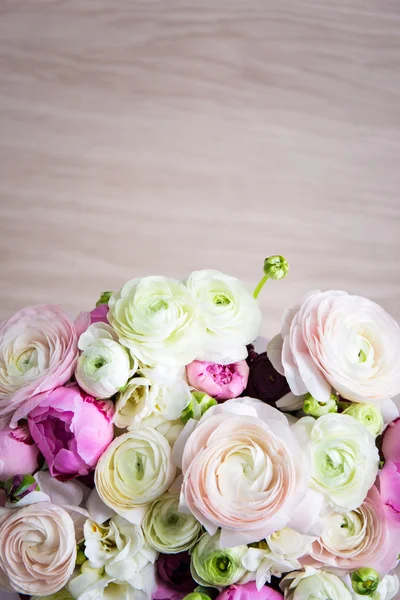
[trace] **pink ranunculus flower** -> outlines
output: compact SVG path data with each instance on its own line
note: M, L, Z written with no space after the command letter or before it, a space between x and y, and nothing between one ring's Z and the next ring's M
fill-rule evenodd
M238 397L246 387L249 374L249 367L245 360L225 365L210 362L206 362L195 360L186 367L187 375L189 384L198 390L206 393L210 396L218 400L224 400Z
M31 436L27 424L13 429L7 427L0 431L0 481L4 482L11 477L18 474L33 474L38 467L39 452Z
M397 527L397 532L400 540L400 462L389 461L385 462L384 466L380 473L379 478L380 491L386 514L389 521L393 527ZM399 543L398 551L400 554L400 543Z
M47 392L67 382L73 374L78 355L77 343L80 333L81 318L75 325L59 307L52 305L40 305L22 309L0 325L0 429L11 423L11 427L15 426L18 420L26 416L38 403L37 395L43 392Z
M385 460L400 463L400 417L394 421L386 428L382 444L382 452Z
M377 487L373 486L369 491L368 495L359 508L345 513L327 513L323 518L324 526L321 536L312 544L310 555L299 561L303 564L317 568L328 568L335 571L339 575L354 571L365 566L371 567L382 573L389 573L396 565L400 547L396 541L400 532L399 528L392 527L385 515L384 506Z
M398 324L382 307L366 298L350 295L342 291L331 290L326 292L317 291L309 293L301 303L286 313L281 333L268 344L268 355L275 368L285 376L292 391L296 396L309 392L317 401L325 402L329 400L332 386L343 398L357 402L374 403L384 401L397 395L400 391L400 329Z
M113 438L113 405L111 401L99 401L83 392L77 385L71 385L58 388L49 393L41 395L41 403L29 415L28 421L31 435L47 462L51 475L62 480L71 479L79 475L86 475L95 468L98 460Z
M264 586L258 591L255 582L250 582L242 585L236 584L231 586L223 591L217 596L216 600L283 600L283 595L279 592L267 586Z
M174 446L172 458L183 471L184 478L181 491L181 508L183 512L190 510L212 536L221 526L221 547L231 547L260 540L287 525L306 533L317 520L322 504L322 498L320 494L309 489L307 485L309 477L306 457L286 418L282 413L258 400L247 398L239 398L211 407L199 421L189 421Z

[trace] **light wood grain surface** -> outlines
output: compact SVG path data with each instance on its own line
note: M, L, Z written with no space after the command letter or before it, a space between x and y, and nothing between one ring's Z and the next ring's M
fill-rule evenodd
M261 275L263 258L270 254L283 253L291 263L291 274L284 282L270 282L262 296L267 337L277 331L283 307L291 304L310 288L342 288L374 298L400 319L400 1L394 0L40 0L0 0L0 318L29 303L62 302L72 314L92 306L103 289L116 289L133 276L157 273L182 276L200 267L212 267L237 275L253 286Z

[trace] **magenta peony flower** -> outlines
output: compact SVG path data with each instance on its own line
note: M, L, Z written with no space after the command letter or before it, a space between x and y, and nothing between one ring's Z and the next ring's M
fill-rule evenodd
M20 310L0 326L0 429L11 423L12 427L16 425L19 419L24 418L39 402L35 396L43 392L48 392L67 382L73 373L78 355L77 341L81 331L76 330L83 326L83 319L78 318L76 325L67 317L60 307L51 305L40 305Z
M388 461L393 461L396 463L400 463L400 418L398 418L389 425L385 431L382 446L382 451L384 458Z
M175 591L175 588L167 584L162 581L159 581L157 587L156 591L152 595L152 600L181 600L187 595L183 592Z
M379 476L381 497L385 507L385 510L388 520L399 525L400 527L400 463L388 460L385 464ZM398 533L400 539L400 530Z
M51 475L62 480L70 479L80 475L86 475L95 467L98 460L113 438L113 405L111 401L99 401L86 394L76 385L60 387L49 393L41 395L41 404L31 412L28 419L29 427L32 436L47 462Z
M250 582L242 585L237 584L233 585L226 589L220 594L218 596L216 600L283 600L283 595L268 586L264 586L258 591L255 582Z
M188 380L189 384L198 390L206 393L210 396L218 400L224 400L238 397L246 387L249 374L249 368L245 360L238 362L225 365L209 362L204 362L195 360L186 367Z
M33 474L38 467L38 462L39 452L32 439L27 425L13 429L7 428L0 431L0 481L4 482L9 478L19 474Z

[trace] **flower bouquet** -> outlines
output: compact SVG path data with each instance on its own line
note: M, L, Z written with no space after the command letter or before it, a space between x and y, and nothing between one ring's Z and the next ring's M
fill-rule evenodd
M375 302L340 291L312 292L284 314L280 333L268 342L259 337L262 320L257 298L267 279L283 279L289 267L281 256L266 258L263 277L252 294L238 279L214 270L195 271L184 282L160 276L129 280L117 293L104 292L95 308L72 321L58 306L44 305L22 309L0 325L0 590L35 598L91 600L279 600L391 600L400 588L395 572L400 552L400 418L394 398L400 391L400 329L396 322Z

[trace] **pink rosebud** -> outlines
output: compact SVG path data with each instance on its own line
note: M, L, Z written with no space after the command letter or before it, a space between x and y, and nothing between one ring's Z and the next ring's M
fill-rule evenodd
M108 304L101 304L98 306L90 312L90 324L101 322L107 324L108 324L107 315L109 308L108 309Z
M249 375L249 367L245 360L238 362L225 365L210 362L196 361L189 364L186 368L189 384L198 390L206 393L210 396L218 400L224 400L238 397L246 387Z
M0 481L5 481L9 478L19 474L33 474L38 467L38 462L39 452L32 439L27 425L13 429L7 428L0 431Z
M255 582L250 582L242 585L235 584L226 589L220 594L218 596L216 600L283 600L283 595L268 586L264 586L258 591Z
M32 436L47 462L51 475L62 480L71 479L79 475L84 476L94 469L98 460L113 438L113 405L111 401L99 401L86 394L75 385L58 388L47 394L43 394L40 405L31 412L28 419L29 427Z
M382 452L384 456L385 460L400 463L400 418L398 418L389 425L385 431L382 446Z
M388 460L385 464L379 476L381 497L385 507L386 514L389 520L400 525L400 463Z

